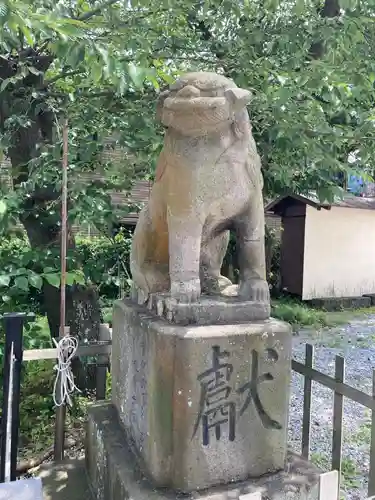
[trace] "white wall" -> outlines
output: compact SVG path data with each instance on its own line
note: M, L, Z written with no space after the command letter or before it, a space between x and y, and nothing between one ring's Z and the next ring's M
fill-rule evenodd
M304 256L303 299L331 297L349 297L360 296L366 293L375 293L375 211L360 209L333 207L329 210L322 209L319 211L307 205L306 210L305 245Z

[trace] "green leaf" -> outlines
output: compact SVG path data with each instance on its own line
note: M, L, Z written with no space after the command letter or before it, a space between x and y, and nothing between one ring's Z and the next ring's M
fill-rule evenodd
M28 44L31 46L34 44L34 40L32 36L31 32L28 28L28 27L23 24L21 26L22 33L23 33ZM28 69L32 72L30 68Z
M13 275L17 276L26 275L29 273L28 269L24 267L18 267L13 273Z
M39 290L42 288L43 284L43 280L41 276L37 274L32 274L28 277L28 281L31 286Z
M47 282L51 285L57 288L60 287L60 275L56 273L47 273L43 275Z
M82 273L77 272L75 275L75 280L77 284L84 285L86 280L84 274Z
M4 2L0 2L0 18L5 18L7 16L8 12L8 7Z
M75 273L68 273L70 272L66 273L66 283L68 286L72 286L75 282Z
M31 71L29 72L35 75L40 75L41 73L41 71L40 71L34 67L32 66L28 66L28 70Z
M77 272L68 272L66 275L66 281L67 285L71 286L76 283L77 284L85 284L85 278L84 274L80 271L75 271Z
M305 8L305 0L296 0L296 3L294 8L295 12L297 15L301 15L304 12Z
M11 79L9 78L7 78L3 80L0 86L0 92L3 92L6 88L11 82Z
M174 77L166 73L165 72L158 69L157 74L158 72L158 76L164 80L164 82L165 82L169 85L173 83L174 83L175 79Z
M56 270L52 267L47 266L47 268L46 266L43 270L43 273L48 274L54 273L55 271Z
M0 200L0 220L3 217L7 210L7 206L4 200Z
M24 291L28 291L29 289L29 285L28 280L27 278L23 276L20 276L15 279L15 286L20 289Z
M0 286L6 287L9 286L10 280L10 276L8 275L0 275Z
M93 80L97 83L101 80L102 76L103 68L101 64L97 63L92 66L91 71Z
M132 80L134 84L137 88L141 88L143 86L144 76L144 71L133 63L129 63L128 65L128 69L129 75Z

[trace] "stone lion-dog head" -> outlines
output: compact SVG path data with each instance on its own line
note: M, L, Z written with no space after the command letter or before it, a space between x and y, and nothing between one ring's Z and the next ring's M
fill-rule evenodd
M236 136L241 137L250 125L246 108L252 97L251 92L237 87L233 81L221 75L200 72L185 74L160 95L157 106L156 117L166 127L170 130L174 130L183 135L197 137L212 133L217 133L233 124Z

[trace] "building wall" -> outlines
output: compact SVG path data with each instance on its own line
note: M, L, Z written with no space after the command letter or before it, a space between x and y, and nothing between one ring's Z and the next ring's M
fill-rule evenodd
M323 209L319 211L307 205L306 216L304 260L303 287L302 298L306 300L314 298L341 297L351 297L360 296L366 293L375 293L375 211L351 208L333 207L329 210Z

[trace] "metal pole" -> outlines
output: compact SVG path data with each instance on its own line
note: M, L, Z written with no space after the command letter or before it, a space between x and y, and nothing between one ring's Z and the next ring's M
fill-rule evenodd
M14 380L13 374L14 372L14 345L12 342L11 347L10 360L9 375L8 402L8 412L6 422L6 434L4 435L5 459L5 472L4 481L7 482L11 481L11 465L12 443L12 414L13 402Z
M33 318L35 315L28 315L24 313L10 313L3 315L3 319L5 332L5 340L3 394L3 401L1 429L0 460L1 458L0 477L0 482L16 480L17 456L18 448L19 426L19 415L20 395L21 373L23 357L23 330L25 322Z
M62 173L62 206L61 235L61 291L60 314L60 337L65 336L66 308L66 265L67 243L67 179L68 157L68 121L65 120L63 132L63 150Z
M60 339L65 335L70 333L65 329L66 315L66 265L67 243L67 179L68 157L68 122L65 118L63 129L63 147L62 170L62 196L61 219L61 289L60 312L60 330L59 334ZM56 409L55 437L54 448L54 457L55 461L62 461L64 457L65 425L66 409L64 404Z
M8 449L8 442L9 438L8 431L8 427L10 403L10 375L12 351L12 343L10 335L5 334L5 343L3 369L3 400L2 409L1 432L0 455L0 482L5 482L7 478L7 463L9 460Z

